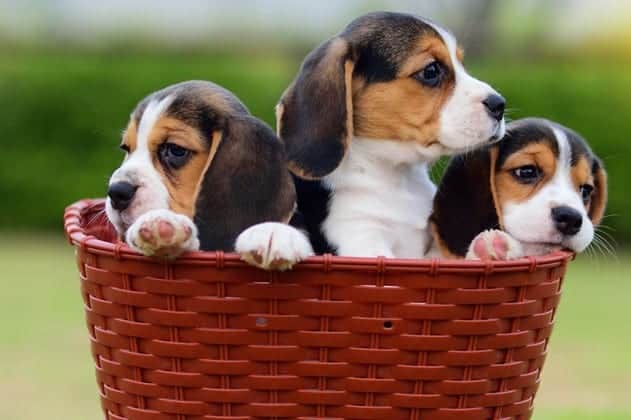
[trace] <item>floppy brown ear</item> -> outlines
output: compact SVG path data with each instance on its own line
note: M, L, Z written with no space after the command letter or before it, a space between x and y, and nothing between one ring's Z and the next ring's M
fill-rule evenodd
M601 161L596 160L594 164L594 191L590 208L589 216L595 226L601 224L605 212L607 201L607 176Z
M433 214L430 219L435 239L442 254L448 257L464 257L473 239L480 233L488 229L501 228L501 216L497 202L495 187L495 164L497 157L497 147L488 147L469 154L452 158L443 176L434 200Z
M202 250L219 250L232 251L237 237L243 230L255 224L269 221L288 222L295 208L295 191L291 176L287 169L283 145L268 126L255 118L245 116L227 120L224 131L215 131L207 168L201 178L194 220L199 232L199 237Z
M352 75L354 64L351 47L347 41L338 37L324 43L307 56L296 79L284 94L277 108L278 133L286 147L290 170L299 176L308 179L318 179L330 173L339 165L345 154L353 134L352 119Z

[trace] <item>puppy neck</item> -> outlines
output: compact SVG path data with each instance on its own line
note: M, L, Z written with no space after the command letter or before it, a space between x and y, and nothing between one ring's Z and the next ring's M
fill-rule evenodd
M414 144L394 140L372 139L355 137L350 146L348 153L337 169L325 178L325 183L334 190L344 186L353 186L357 183L369 185L373 184L388 185L398 189L402 184L423 185L432 184L429 179L428 168L433 160L419 152L419 147Z
M351 143L349 152L346 156L352 159L368 161L374 162L381 166L388 166L401 169L422 164L432 163L442 155L439 145L431 146L428 148L413 142L407 142L398 140L355 137Z

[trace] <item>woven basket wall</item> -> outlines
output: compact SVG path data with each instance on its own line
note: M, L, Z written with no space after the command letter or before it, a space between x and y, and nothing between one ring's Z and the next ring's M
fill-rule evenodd
M112 233L102 216L102 201L82 201L65 210L66 234L75 246L91 346L105 419L113 420L203 420L264 418L417 419L528 419L531 415L567 261L572 257L565 253L510 262L488 263L446 260L404 260L347 258L326 256L312 258L286 273L268 273L245 265L236 255L219 253L194 253L170 263L143 258L123 245L112 241Z

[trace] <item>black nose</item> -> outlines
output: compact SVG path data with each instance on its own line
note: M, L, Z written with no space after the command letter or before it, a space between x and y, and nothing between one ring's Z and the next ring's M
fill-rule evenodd
M552 208L552 217L559 232L565 235L576 235L580 230L582 225L583 219L582 215L576 210L567 206Z
M117 182L109 186L108 195L110 199L111 204L113 208L119 211L125 210L131 202L135 194L137 187L129 183L125 182Z
M495 94L490 94L483 102L483 103L487 109L489 115L498 121L501 121L504 116L506 101L502 96Z

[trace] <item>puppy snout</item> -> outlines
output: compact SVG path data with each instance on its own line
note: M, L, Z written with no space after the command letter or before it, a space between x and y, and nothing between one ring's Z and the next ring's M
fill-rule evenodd
M561 233L565 235L575 235L580 231L583 222L583 218L580 212L568 206L561 206L552 209L552 217L554 221L556 229Z
M497 94L491 94L482 102L486 108L489 115L498 122L502 120L504 116L506 103L505 99L501 96Z
M108 190L108 194L112 207L118 211L122 211L129 207L130 204L133 199L138 187L127 182L117 182L110 185Z

